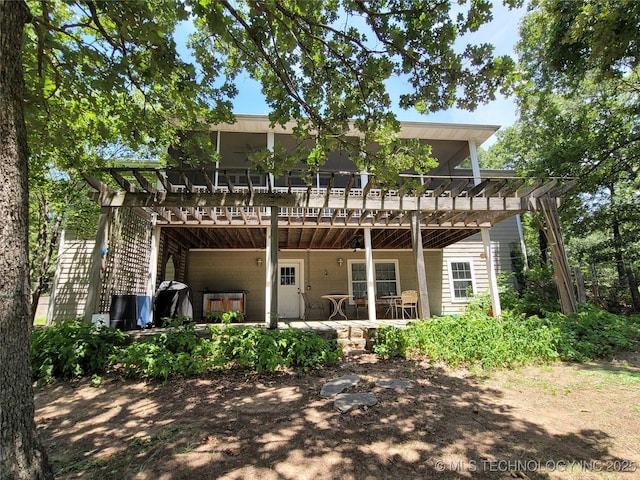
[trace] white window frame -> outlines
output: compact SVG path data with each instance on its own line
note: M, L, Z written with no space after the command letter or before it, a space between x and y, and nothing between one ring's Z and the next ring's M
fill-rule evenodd
M366 261L363 259L347 259L348 277L348 292L350 296L349 304L354 306L355 302L353 296L352 264L366 264ZM400 280L399 263L397 259L374 259L374 272L375 270L375 264L381 263L394 264L395 274L396 291L399 296L400 292ZM377 288L377 281L374 277L374 284ZM376 293L377 296L377 290Z
M471 285L472 295L475 295L477 291L474 263L472 258L453 258L447 259L448 275L449 279L450 295L450 301L453 303L465 303L469 301L471 297L470 296L460 297L456 297L455 294L454 281L452 269L452 263L465 263L469 264L470 268L471 278L465 280L471 280Z

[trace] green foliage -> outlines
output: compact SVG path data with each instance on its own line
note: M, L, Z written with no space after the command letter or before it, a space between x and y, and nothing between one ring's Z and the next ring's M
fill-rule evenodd
M325 365L335 364L339 359L341 353L336 343L324 339L314 332L307 332L295 329L279 330L266 330L259 328L228 327L223 330L220 336L220 346L224 358L231 362L234 366L244 369L250 369L259 372L268 372L273 371L279 366L290 368L300 371L305 371Z
M587 305L582 308L580 312L566 316L559 313L549 315L547 322L558 329L560 333L558 348L558 352L562 359L580 361L586 361L603 357L608 358L620 351L632 349L637 346L640 339L640 317L629 317L610 313L592 306Z
M32 369L34 378L46 382L51 381L55 378L69 378L102 373L106 371L110 365L110 356L124 344L125 338L124 334L118 330L107 328L98 328L92 324L85 323L78 320L67 320L56 326L36 329L33 333L31 347Z
M602 357L609 357L618 351L635 348L640 337L640 320L636 317L618 316L589 306L579 313L567 317L559 313L550 313L545 319L507 312L498 318L488 316L478 311L459 317L439 317L413 323L407 328L385 327L378 330L374 351L383 358L398 357L416 357L425 356L434 361L444 361L454 366L459 364L478 365L484 368L511 367L519 365L559 360L584 361Z
M599 281L610 288L603 295L608 301L607 308L615 311L640 310L640 298L631 273L624 268L625 262L636 262L640 253L640 214L637 208L640 177L637 162L640 151L640 143L636 126L639 119L640 66L638 62L636 35L640 9L638 2L603 2L596 0L562 1L542 0L535 2L522 22L517 50L521 69L526 80L517 91L520 116L518 122L504 133L495 147L495 154L513 163L522 175L574 177L578 181L573 191L565 195L561 212L567 250L571 264L580 266L601 265Z
M244 314L240 312L236 311L228 311L224 312L207 312L206 318L207 322L220 323L226 324L235 323L241 323L244 319Z
M527 316L546 316L548 312L559 312L561 308L556 283L553 277L553 271L551 267L542 267L538 268L533 268L522 272L521 280L523 283L519 292L508 286L503 284L500 288L500 296L503 309L512 311Z
M377 354L384 359L399 357L406 357L407 353L408 336L406 330L397 327L383 326L377 330L373 350Z
M239 368L243 370L259 372L272 372L280 368L290 368L302 372L334 364L340 359L341 351L335 342L326 340L314 332L297 330L269 330L251 327L223 327L209 325L209 339L197 332L193 323L176 322L161 333L149 336L145 341L135 341L125 346L126 335L118 330L103 327L99 329L90 324L75 320L65 322L59 326L40 329L34 332L31 349L34 377L39 380L50 381L58 377L68 378L78 376L93 375L93 383L101 381L99 375L112 370L118 371L127 377L138 378L166 379L174 375L190 376L227 368Z

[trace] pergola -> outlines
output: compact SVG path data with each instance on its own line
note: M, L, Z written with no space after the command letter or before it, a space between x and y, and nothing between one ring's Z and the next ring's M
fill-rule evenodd
M265 321L269 327L277 327L277 305L276 270L279 248L326 249L352 247L354 241L366 249L367 279L373 286L373 249L412 248L416 265L422 318L430 317L423 252L424 248L442 248L481 231L490 279L490 288L494 314L501 314L490 244L489 227L511 216L530 210L539 210L544 212L563 309L569 313L577 308L558 221L557 206L561 197L574 183L557 179L530 179L514 176L501 170L480 175L475 148L471 148L472 170L458 170L454 174L429 176L405 175L392 187L377 184L375 177L366 175L360 188L353 187L361 172L325 172L326 184L300 185L305 172L291 171L276 185L270 175L266 186L253 186L251 170L232 171L209 165L199 168L112 168L84 176L93 189L92 197L103 207L92 268L87 316L91 314L100 294L100 248L105 242L108 225L108 212L112 209L127 209L148 223L153 235L150 263L157 252L159 229L191 248L244 248L265 249L267 262ZM368 298L369 317L375 319L375 298ZM241 186L233 183L236 178L246 178ZM374 288L368 288L369 295L373 295ZM156 282L153 274L150 283Z

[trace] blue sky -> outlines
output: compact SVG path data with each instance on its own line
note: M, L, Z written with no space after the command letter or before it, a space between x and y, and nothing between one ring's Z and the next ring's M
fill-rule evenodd
M516 119L516 107L514 101L501 97L486 105L481 106L473 112L455 109L429 114L421 114L414 110L402 110L397 108L393 109L401 121L423 121L470 124L484 124L499 125L503 127L512 125ZM500 1L496 0L494 8L494 20L489 24L485 25L478 31L464 38L464 42L485 42L493 44L497 55L513 54L513 48L518 39L518 33L519 21L525 13L525 9L510 10L502 5ZM238 114L267 114L269 110L260 91L260 84L247 77L237 79L239 94L234 100L234 112ZM176 33L176 39L185 38L194 26L187 24L183 24ZM402 91L402 84L394 89L391 81L390 91ZM484 147L491 145L495 140L495 136L485 142Z

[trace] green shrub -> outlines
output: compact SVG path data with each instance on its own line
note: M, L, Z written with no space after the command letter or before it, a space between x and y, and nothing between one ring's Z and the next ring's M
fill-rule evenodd
M274 330L270 332L277 332L277 341L283 357L285 366L304 372L324 366L337 364L341 357L341 350L336 341L329 341L312 331L305 331L293 329L286 330Z
M589 305L584 305L579 312L568 316L558 313L548 315L546 319L549 325L559 330L560 334L558 349L560 357L564 360L586 361L598 358L607 358L620 351L635 348L640 337L640 322L638 317L630 317L614 314Z
M267 330L257 327L244 327L230 326L223 328L213 325L208 325L211 338L200 338L192 325L188 324L151 337L143 342L135 342L111 355L113 363L117 365L125 376L165 379L173 375L192 376L223 368L239 368L245 370L260 372L272 372L281 367L292 368L298 371L306 371L335 363L340 359L340 351L335 342L329 342L313 332L305 332L298 330Z
M569 316L547 312L547 317L542 319L536 316L529 317L506 312L498 319L481 313L487 306L469 309L473 313L458 317L439 317L413 323L406 329L387 327L379 329L373 350L383 358L427 356L431 359L444 361L454 366L459 364L480 365L485 368L493 368L551 361L556 359L584 361L604 357L608 357L621 350L636 348L640 335L640 322L637 317L626 317L612 314L593 307L585 307L581 312Z
M487 315L481 315L454 317L443 317L416 323L407 332L408 339L407 344L408 351L421 355L426 355L435 360L443 360L453 365L462 364L478 364L485 368L493 368L505 366L512 366L557 359L555 344L557 340L557 332L535 317L528 318L505 314L500 317L491 317Z
M553 277L553 271L552 267L547 267L543 268L538 267L524 271L520 277L522 283L520 291L516 291L510 284L506 284L503 279L500 288L500 293L501 303L503 310L508 310L529 316L536 316L545 317L550 312L560 312L560 301L558 296L557 285Z
M92 324L83 322L79 320L66 320L58 325L35 330L32 336L31 348L32 370L34 379L41 381L50 381L56 378L67 378L104 373L110 366L111 355L121 346L125 344L125 335L119 330L106 327L97 327Z
M397 357L405 357L406 355L408 335L407 334L407 330L396 327L388 326L381 326L376 332L375 341L373 346L373 350L376 354L385 359Z
M235 366L244 369L250 369L259 372L271 372L280 366L288 368L293 368L298 371L307 371L311 369L333 364L339 360L341 353L336 343L327 340L319 336L316 332L291 329L285 330L267 330L255 327L226 327L220 334L219 339L222 356Z

